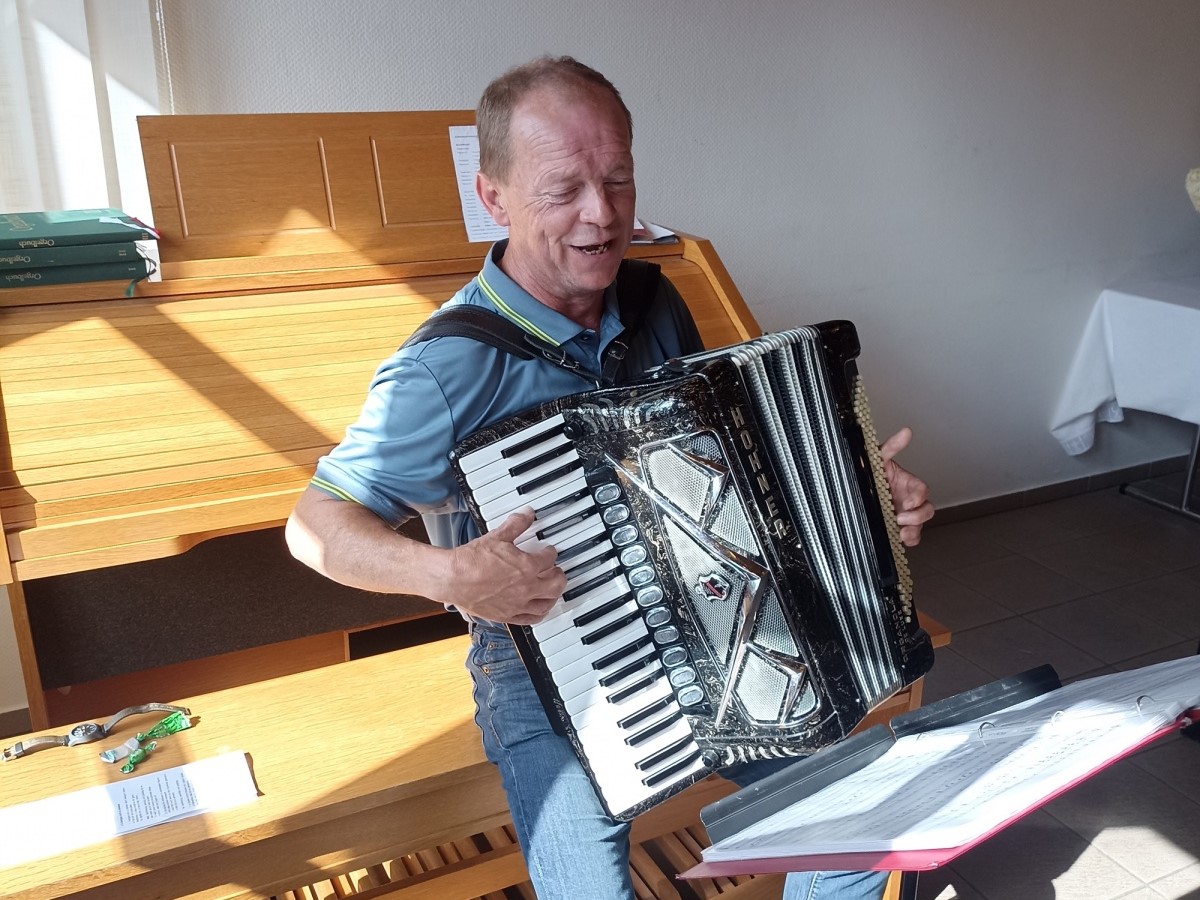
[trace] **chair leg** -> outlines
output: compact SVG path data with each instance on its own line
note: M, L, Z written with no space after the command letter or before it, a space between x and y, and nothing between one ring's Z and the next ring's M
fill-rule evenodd
M881 900L916 900L917 872L904 872L893 870L889 874Z

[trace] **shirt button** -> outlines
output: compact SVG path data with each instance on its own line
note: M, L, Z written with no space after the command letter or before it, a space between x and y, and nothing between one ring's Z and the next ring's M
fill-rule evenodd
M581 335L580 339L584 342L589 344L594 338L594 333L590 331L584 331Z

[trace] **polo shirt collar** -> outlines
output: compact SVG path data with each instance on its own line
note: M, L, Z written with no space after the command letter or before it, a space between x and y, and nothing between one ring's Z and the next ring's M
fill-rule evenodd
M504 273L497 261L505 253L508 241L504 239L496 243L489 252L477 280L482 291L497 311L534 336L558 346L572 341L585 330L577 323L540 302ZM605 315L618 316L614 286L610 285L605 291Z

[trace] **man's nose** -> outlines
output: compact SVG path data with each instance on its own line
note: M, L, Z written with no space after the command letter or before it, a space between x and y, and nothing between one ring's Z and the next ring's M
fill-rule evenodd
M605 186L601 185L587 188L583 196L581 215L582 220L589 223L604 226L611 224L615 215L615 206Z

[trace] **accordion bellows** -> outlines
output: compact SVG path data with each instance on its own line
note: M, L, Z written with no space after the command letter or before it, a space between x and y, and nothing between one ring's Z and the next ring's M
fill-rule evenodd
M856 363L859 346L854 326L844 321L797 329L669 362L637 383L561 398L472 434L450 454L469 506L482 531L496 526L517 508L534 506L538 520L516 543L524 548L553 543L568 580L567 590L542 623L510 629L552 722L571 742L610 814L626 820L731 762L808 754L844 737L880 702L929 671L933 658L930 640L916 622L909 576Z

